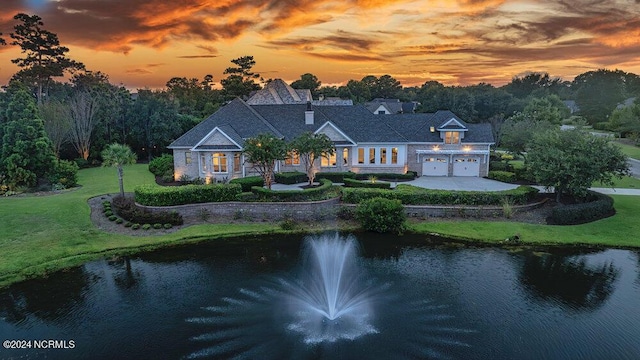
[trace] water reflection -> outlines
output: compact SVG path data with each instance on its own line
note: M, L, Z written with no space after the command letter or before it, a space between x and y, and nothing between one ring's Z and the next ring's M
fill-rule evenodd
M8 290L0 293L0 317L11 323L20 323L27 320L29 316L34 316L43 320L52 322L63 321L65 317L76 305L84 303L86 291L90 285L90 277L83 268L74 268L56 274L49 278L34 280L13 286Z
M603 305L611 294L614 288L614 283L618 277L620 270L609 261L602 264L589 264L585 255L573 256L545 254L538 256L527 256L519 277L526 290L538 299L563 305L574 310L592 311Z
M134 271L131 264L131 258L127 256L122 257L111 258L107 263L114 269L113 276L115 284L120 288L125 289L129 289L135 287L140 281L141 275L138 271Z

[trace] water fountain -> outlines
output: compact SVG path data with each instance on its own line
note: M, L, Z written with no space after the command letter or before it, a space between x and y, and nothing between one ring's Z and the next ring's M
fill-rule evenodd
M204 308L211 316L186 319L191 323L214 327L213 331L193 337L192 341L211 344L188 355L187 358L313 358L366 358L372 355L358 352L368 347L386 343L384 350L394 354L398 351L415 352L419 357L448 358L439 348L443 346L464 347L469 345L453 338L473 331L439 324L448 321L453 317L445 313L447 306L433 304L428 299L408 300L393 291L391 283L381 283L368 274L358 255L358 242L353 238L336 235L311 236L304 243L298 269L289 274L285 274L266 280L256 289L240 288L238 296L222 298L222 305ZM426 336L420 333L425 330L430 332ZM384 332L383 338L374 338Z

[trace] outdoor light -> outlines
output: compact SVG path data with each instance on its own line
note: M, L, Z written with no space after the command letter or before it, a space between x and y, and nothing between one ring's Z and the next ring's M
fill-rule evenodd
M433 147L434 152L435 151L439 151L440 150L439 145L438 147L437 145Z
M430 132L433 132L431 133L435 132L435 127L433 126L430 127Z

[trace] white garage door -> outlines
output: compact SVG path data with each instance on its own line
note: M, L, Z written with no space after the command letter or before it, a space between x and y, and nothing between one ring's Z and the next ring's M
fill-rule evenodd
M448 162L446 157L426 157L423 162L422 173L423 176L448 176Z
M453 176L464 176L477 177L479 176L480 162L478 158L472 157L464 157L460 158L455 158L453 166Z

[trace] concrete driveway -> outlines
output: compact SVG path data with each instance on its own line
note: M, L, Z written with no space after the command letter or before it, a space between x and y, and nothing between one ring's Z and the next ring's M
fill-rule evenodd
M453 190L476 191L499 191L513 189L518 187L518 185L504 183L497 181L484 178L474 177L429 177L423 176L411 181L405 182L400 182L397 184L409 184L420 187L431 189Z

